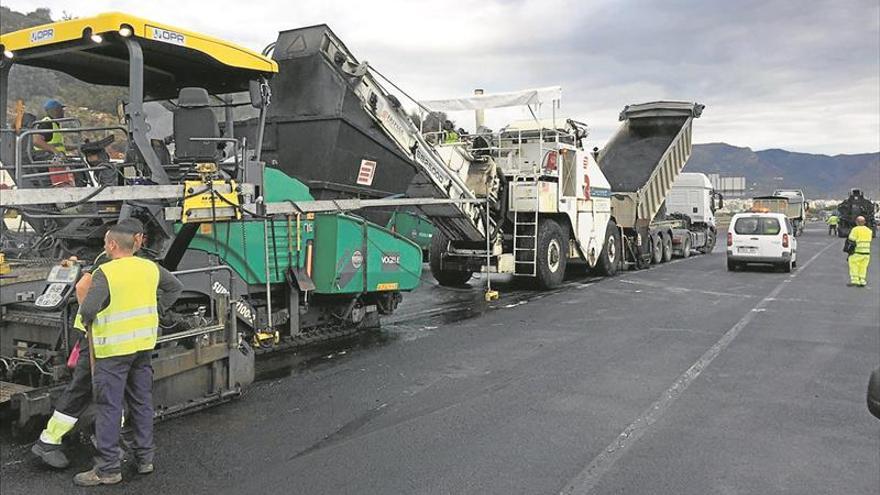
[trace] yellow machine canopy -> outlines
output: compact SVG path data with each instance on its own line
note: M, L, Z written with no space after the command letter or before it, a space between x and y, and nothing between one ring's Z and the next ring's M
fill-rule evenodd
M151 98L174 98L179 88L191 86L203 87L214 95L247 90L249 81L278 72L276 61L250 50L216 38L121 13L106 13L94 17L69 20L25 29L0 36L0 47L7 62L57 70L87 82L106 85L125 86L129 84L130 53L125 40L135 41L140 45L143 55L144 96Z

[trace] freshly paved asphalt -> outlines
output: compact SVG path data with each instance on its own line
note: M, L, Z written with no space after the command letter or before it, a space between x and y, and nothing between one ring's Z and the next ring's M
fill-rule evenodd
M448 290L429 284L413 294L380 332L296 356L271 358L274 365L239 401L157 425L157 473L144 478L126 472L124 484L99 490L113 493L494 494L615 493L638 494L874 494L880 486L880 421L870 416L864 403L868 373L880 363L880 246L875 242L868 289L848 288L842 240L825 236L815 225L800 238L799 266L791 275L756 267L744 272L726 272L722 245L713 253L607 279L571 277L563 289L539 295L502 283L503 300L484 307L478 290ZM0 486L4 495L23 493L77 493L70 478L90 463L85 447L76 451L75 466L61 473L43 469L28 455L28 446L0 440Z

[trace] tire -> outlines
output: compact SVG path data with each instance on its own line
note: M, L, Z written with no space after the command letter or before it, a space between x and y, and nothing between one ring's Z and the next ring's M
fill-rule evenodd
M690 236L687 236L683 242L682 257L686 258L690 257L691 245L691 243Z
M727 270L730 271L736 271L738 267L738 263L735 262L729 259L727 261Z
M710 230L707 234L707 241L706 245L699 250L703 254L707 254L711 253L714 249L717 239L716 232Z
M613 276L618 272L620 264L620 260L622 253L622 249L620 243L620 235L615 221L609 221L606 230L605 242L598 262L596 267L599 273L606 276Z
M661 234L663 249L663 262L670 262L673 258L673 252L672 239L671 235L665 233Z
M441 266L442 257L448 244L448 239L440 231L436 231L433 236L430 249L429 264L432 275L440 285L445 286L459 287L465 285L472 276L472 272L468 271L444 270Z
M663 262L663 245L662 234L658 233L652 237L652 264L659 264Z
M567 250L568 236L566 230L557 221L550 219L541 219L538 226L536 280L540 288L544 290L556 288L563 282L567 263Z
M791 261L787 262L782 263L781 267L783 272L787 273L791 273L793 268L793 265Z

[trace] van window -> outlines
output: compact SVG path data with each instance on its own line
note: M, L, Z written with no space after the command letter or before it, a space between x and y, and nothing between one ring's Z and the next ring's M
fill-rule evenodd
M734 226L734 230L737 234L744 235L779 235L781 228L778 219L771 217L740 217L736 222Z

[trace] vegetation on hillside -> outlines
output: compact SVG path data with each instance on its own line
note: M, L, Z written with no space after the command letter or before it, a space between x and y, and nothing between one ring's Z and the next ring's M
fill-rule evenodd
M24 101L26 111L40 118L45 115L42 107L45 101L50 98L58 99L68 106L67 115L80 119L84 125L106 125L118 122L115 116L117 102L126 92L120 88L99 86L85 83L65 74L45 69L14 65L9 74L9 94L7 115L11 118L17 100ZM14 11L6 7L0 7L0 33L6 33L59 20L53 19L49 9L41 8L26 14ZM67 14L60 18L69 18Z

